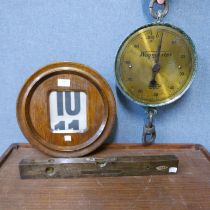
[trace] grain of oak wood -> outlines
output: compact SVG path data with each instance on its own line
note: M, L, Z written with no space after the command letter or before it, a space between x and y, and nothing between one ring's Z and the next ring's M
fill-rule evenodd
M41 153L27 144L25 145L16 145L12 150L8 150L7 154L1 157L0 180L0 209L5 210L39 210L43 209L56 210L60 209L65 210L70 209L75 210L79 209L94 210L135 210L196 210L200 209L205 210L210 210L210 168L209 155L202 147L195 145L156 145L145 147L138 145L105 145L93 154L98 157L104 157L114 155L122 156L123 155L147 155L174 154L180 159L179 171L177 175L169 176L123 177L64 179L54 180L20 180L18 166L21 159L26 158L50 158Z

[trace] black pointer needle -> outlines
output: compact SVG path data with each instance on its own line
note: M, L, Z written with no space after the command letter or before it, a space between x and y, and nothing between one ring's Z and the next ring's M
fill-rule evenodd
M152 66L152 78L150 82L150 86L153 87L155 87L157 85L156 78L157 73L160 71L160 66L157 62L157 64L154 64L153 68Z
M152 78L150 82L150 86L152 87L156 86L157 82L156 81L156 76L157 74L160 70L160 62L159 64L160 59L160 55L162 44L163 37L163 33L162 33L160 42L158 46L156 60L155 58L155 63L152 68Z
M161 49L162 45L163 35L163 33L162 33L159 45L158 44L157 55L155 60L155 64L159 64L160 56Z

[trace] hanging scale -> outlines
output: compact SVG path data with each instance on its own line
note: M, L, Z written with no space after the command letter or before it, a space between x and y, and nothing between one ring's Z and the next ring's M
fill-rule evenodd
M169 104L179 99L187 90L190 86L194 78L196 71L196 54L194 45L190 37L182 30L170 24L163 23L163 18L168 14L169 8L169 4L168 0L165 0L162 10L155 11L155 4L157 4L157 0L151 0L149 7L150 13L153 18L155 18L155 22L141 27L127 37L120 47L116 57L115 70L116 80L119 88L126 97L145 108L147 115L146 122L143 129L142 142L146 145L154 143L156 136L156 132L154 122L154 117L157 112L156 108L165 105Z

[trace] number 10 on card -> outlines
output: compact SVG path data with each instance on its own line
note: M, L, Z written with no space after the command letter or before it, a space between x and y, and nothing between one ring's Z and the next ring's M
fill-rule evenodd
M49 98L50 110L50 127L53 133L83 133L87 131L87 96L85 92L81 92L67 91L60 92L56 91L52 91L50 94Z

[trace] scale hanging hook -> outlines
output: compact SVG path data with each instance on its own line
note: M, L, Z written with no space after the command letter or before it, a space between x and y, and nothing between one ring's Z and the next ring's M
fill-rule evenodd
M144 145L149 145L153 144L156 138L156 131L154 123L154 117L157 113L157 110L154 108L150 108L146 111L147 115L147 121L144 126L143 131L142 137L142 141Z
M155 11L154 6L156 2L157 4L157 0L151 0L149 6L149 8L151 16L159 21L161 21L161 19L167 15L169 11L169 4L168 0L165 0L163 4L163 8L164 7L162 10L158 10L158 12Z

